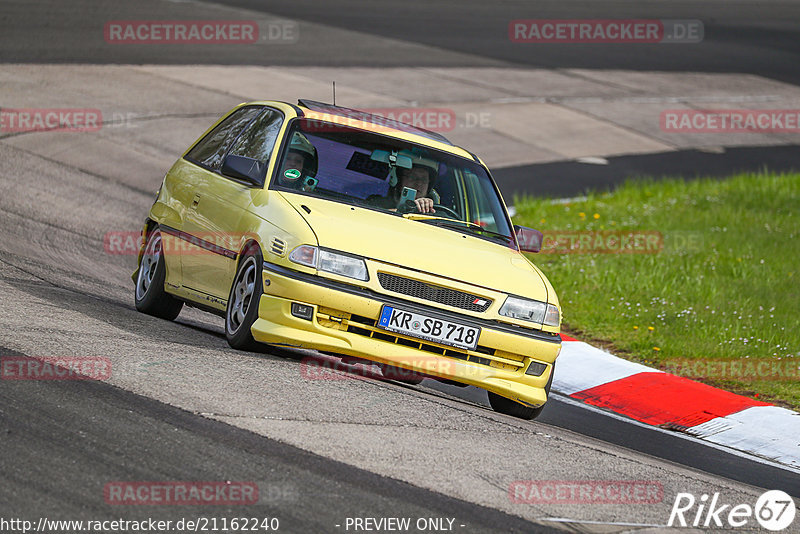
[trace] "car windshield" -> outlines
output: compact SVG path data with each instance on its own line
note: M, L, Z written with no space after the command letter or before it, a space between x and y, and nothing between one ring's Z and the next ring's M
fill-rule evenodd
M513 243L510 225L495 187L483 166L473 161L394 138L329 122L298 118L293 124L279 162L280 166L270 188L319 197L338 202L358 205L385 212L389 215L401 216L508 244ZM414 201L423 198L431 198L434 212L418 213Z

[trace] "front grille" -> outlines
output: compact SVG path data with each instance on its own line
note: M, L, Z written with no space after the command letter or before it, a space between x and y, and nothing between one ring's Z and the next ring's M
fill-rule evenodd
M477 312L485 312L493 302L491 300L471 294L402 277L385 273L379 272L378 277L380 285L386 290L450 306Z

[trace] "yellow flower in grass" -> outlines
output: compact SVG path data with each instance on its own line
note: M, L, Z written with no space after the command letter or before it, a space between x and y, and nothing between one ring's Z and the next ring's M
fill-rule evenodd
M633 328L634 330L638 330L639 327L636 325L634 325Z
M600 218L600 214L598 213L594 213L593 217L594 219L598 219Z
M540 224L545 224L546 220L543 218L540 219Z
M655 330L654 329L654 327L652 326L648 326L648 330L651 331Z
M585 213L583 212L579 212L579 217L583 219L584 217L585 219Z
M659 351L662 350L658 347L653 347L653 350L655 351Z

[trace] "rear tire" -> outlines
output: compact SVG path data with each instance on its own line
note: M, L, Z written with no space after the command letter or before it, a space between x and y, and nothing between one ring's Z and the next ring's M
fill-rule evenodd
M226 312L225 328L227 341L231 347L239 350L256 351L262 346L252 336L251 328L258 316L258 309L261 296L263 292L262 269L263 258L260 250L254 246L246 250L242 256L229 295Z
M174 320L179 314L184 303L164 291L166 272L165 262L160 231L156 229L149 234L143 255L138 269L135 292L135 303L137 311L168 320Z
M508 399L492 392L488 392L489 401L492 408L499 413L527 420L534 420L541 414L545 407L546 403L536 408L526 406L510 399ZM545 391L549 397L551 387L554 375L555 365L553 364L551 368L551 374L545 387Z

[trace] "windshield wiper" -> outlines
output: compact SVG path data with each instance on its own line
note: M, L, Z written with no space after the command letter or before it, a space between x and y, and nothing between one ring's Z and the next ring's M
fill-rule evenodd
M432 215L417 213L404 213L403 217L411 220L426 221L438 221L438 220L450 222L461 222L464 224L475 224L465 221L457 221L451 218L449 218Z
M423 222L429 222L437 226L442 226L459 230L467 230L474 234L501 239L506 243L512 243L511 236L489 230L476 223L435 216L430 216L422 214L408 214L404 217L414 220L419 220Z

